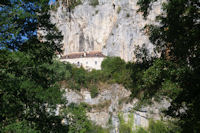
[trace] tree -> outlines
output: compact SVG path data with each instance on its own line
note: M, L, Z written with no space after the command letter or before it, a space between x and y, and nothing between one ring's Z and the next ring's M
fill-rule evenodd
M149 38L152 43L156 46L156 50L161 53L161 61L160 59L154 62L152 67L150 67L144 72L143 81L144 85L139 86L143 92L145 98L149 98L156 95L161 95L161 94L169 96L172 100L171 105L167 111L166 114L178 119L183 130L183 132L196 132L200 131L200 109L199 105L200 95L200 76L200 64L199 66L200 58L200 43L199 39L200 31L200 22L199 24L200 17L199 8L200 2L197 0L171 0L163 4L164 13L157 17L158 22L160 22L160 25L148 25L144 28L149 28ZM143 12L144 17L146 17L151 9L151 3L158 0L139 0L138 3L140 7L139 11Z
M121 71L125 69L126 65L125 61L123 60L119 57L106 57L108 58L104 59L101 65L102 70L106 75L106 76L110 77L114 75L115 73L119 73Z
M53 58L56 52L61 52L62 43L61 45L62 36L56 28L54 24L51 24L49 11L48 0L7 0L8 4L1 0L0 15L0 87L0 132L10 132L14 131L19 132L63 132L67 131L67 127L61 124L62 117L55 114L58 103L63 106L65 102L62 97L63 93L60 89L59 82L65 74L59 75L55 64ZM41 34L39 40L37 32L40 31L47 31Z
M89 121L86 115L86 111L84 106L83 105L83 104L78 105L73 103L72 103L66 108L65 108L61 111L63 116L65 116L69 126L69 133L85 133L89 132L92 128L92 124L90 120Z

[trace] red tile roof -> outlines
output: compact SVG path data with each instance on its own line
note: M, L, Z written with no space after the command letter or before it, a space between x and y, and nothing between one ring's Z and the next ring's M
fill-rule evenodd
M80 58L95 57L106 57L99 51L92 51L90 52L81 52L68 54L64 56L61 57L61 59L69 59Z

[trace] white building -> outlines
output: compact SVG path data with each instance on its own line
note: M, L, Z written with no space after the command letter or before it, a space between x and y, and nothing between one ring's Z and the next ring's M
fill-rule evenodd
M105 57L101 52L97 51L93 51L89 52L81 52L68 54L64 56L63 56L59 59L63 62L69 62L69 63L77 65L79 67L81 66L85 68L86 69L90 70L93 69L100 70L101 68L101 64Z

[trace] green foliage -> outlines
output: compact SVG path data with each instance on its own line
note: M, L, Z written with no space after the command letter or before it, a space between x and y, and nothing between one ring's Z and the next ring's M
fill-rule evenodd
M134 126L134 118L133 114L132 114L128 116L128 120L127 123L124 119L123 114L120 113L118 116L119 120L119 132L122 133L179 133L181 132L180 128L176 126L176 124L171 122L167 122L159 121L160 120L155 121L151 119L150 121L149 119L149 124L148 128L143 128L139 126Z
M72 133L109 133L107 129L103 129L102 127L96 125L89 120L88 119L86 115L86 109L85 111L86 105L82 103L82 104L79 105L71 103L68 107L63 109L61 112L62 115L65 116L68 123L69 131L67 132Z
M98 96L99 90L98 92L98 88L94 85L93 85L90 87L91 97L94 98L97 96Z
M74 67L72 71L72 78L76 81L74 82L82 86L86 86L86 73L87 73L85 69L83 68L76 68Z
M127 12L126 17L129 18L130 16L129 12L128 14Z
M168 122L158 121L160 120L155 121L153 120L149 120L148 132L151 133L180 133L181 131L179 127L177 127L175 123Z
M51 6L51 10L56 11L57 11L57 9L59 6L59 2L57 1L52 5Z
M134 119L134 117L132 113L129 117L128 123L127 121L126 123L123 117L123 114L119 114L118 116L119 120L119 133L133 133Z
M79 90L82 88L87 88L90 90L92 97L96 97L98 94L98 83L100 82L117 83L122 84L127 88L131 88L132 86L132 81L131 77L132 71L130 66L129 65L131 64L126 64L124 60L123 60L118 57L108 57L110 58L106 58L102 63L102 70L97 70L87 71L82 68L78 68L74 66L69 67L71 68L66 68L66 72L64 72L68 75L66 79L65 80L66 83L68 88Z
M121 9L120 5L117 9L117 13L119 14L121 10Z
M87 77L88 81L90 81L92 83L97 83L98 81L102 81L104 78L103 72L100 70L92 70L92 71L87 73Z
M61 118L54 116L55 109L57 104L61 104L64 103L64 99L62 97L63 92L59 88L58 81L63 78L62 75L57 75L57 68L50 64L39 64L35 65L31 58L25 54L21 52L14 52L0 50L2 55L0 59L4 64L1 64L1 77L3 78L0 83L1 89L0 91L1 95L1 112L0 110L1 122L6 127L9 122L11 126L13 121L19 121L24 118L26 121L31 123L35 123L36 128L40 131L46 130L54 130L52 125L52 129L47 129L48 126L54 123L55 126L59 125ZM46 121L55 121L52 123L46 123ZM48 105L44 106L43 103L48 103ZM47 107L49 110L48 112L46 111ZM39 116L36 120L35 116Z
M95 6L99 5L99 1L97 0L90 0L90 5L94 7L97 7Z
M40 131L35 129L36 128L33 128L29 125L27 121L22 121L20 122L13 123L11 124L6 126L2 131L2 132L6 132L7 133L7 132L11 133L15 132L13 133L42 133Z
M68 0L68 5L65 4L67 3L64 3L67 7L68 8L71 10L72 10L77 6L81 4L82 4L82 0L70 0L69 2ZM56 1L55 3L51 5L51 10L56 11L57 11L57 9L60 5L59 6L59 1ZM67 1L62 1L65 2Z
M66 126L61 124L62 117L55 115L55 112L57 104L63 105L65 102L62 97L63 93L60 89L59 82L66 76L61 64L53 61L53 57L56 51L61 52L62 43L61 45L62 36L51 22L50 24L50 18L48 0L14 0L16 1L8 0L6 1L11 4L2 6L0 12L0 56L0 108L0 132L48 132L67 131ZM39 28L47 31L47 34L39 36L43 41L39 40L36 34ZM58 66L59 70L56 70Z
M66 108L61 111L61 114L66 117L67 122L69 127L68 126L69 130L68 133L85 133L90 130L92 125L90 121L87 119L86 112L85 108L81 105L77 105L72 103L73 104L71 104Z
M70 3L69 8L73 9L77 6L83 3L82 2L81 0L71 0Z
M136 132L134 133L148 133L144 128L140 127L134 131Z
M183 132L198 132L200 129L200 124L199 117L200 107L198 106L200 97L199 84L200 77L199 76L200 69L199 66L200 59L199 34L199 29L200 25L198 21L200 17L199 12L199 1L195 0L172 0L163 4L163 9L165 13L156 17L160 25L148 25L145 27L148 31L150 41L156 46L155 50L161 53L162 62L161 60L155 61L154 65L148 69L145 73L143 78L144 82L144 86L141 84L138 88L144 92L145 90L144 96L150 98L160 93L169 96L172 100L171 105L166 112L166 114L179 119L179 123L183 130ZM151 4L157 0L139 0L138 3L140 7L139 11L143 12L144 17L146 17L151 9ZM180 112L179 109L185 109L184 112Z
M121 71L125 69L126 65L125 61L123 60L119 57L106 57L108 58L104 59L101 65L102 70L104 74L106 74L107 77L110 77L114 75L117 76L117 74L121 72Z
M149 123L149 128L148 129L150 133L168 133L168 131L167 127L164 123L160 121L156 121L150 120Z
M156 0L138 0L137 4L141 6L140 7L138 11L139 12L143 12L143 16L146 18L147 17L149 12L148 13L149 9L148 11L149 7L151 9L150 3L153 2L158 1Z
M99 126L95 125L93 125L91 130L86 133L110 133L109 130L110 129L105 129Z

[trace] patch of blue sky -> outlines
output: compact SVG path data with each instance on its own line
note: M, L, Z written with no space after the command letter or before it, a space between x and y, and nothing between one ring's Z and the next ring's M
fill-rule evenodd
M55 3L56 0L49 0L49 4L51 4Z

